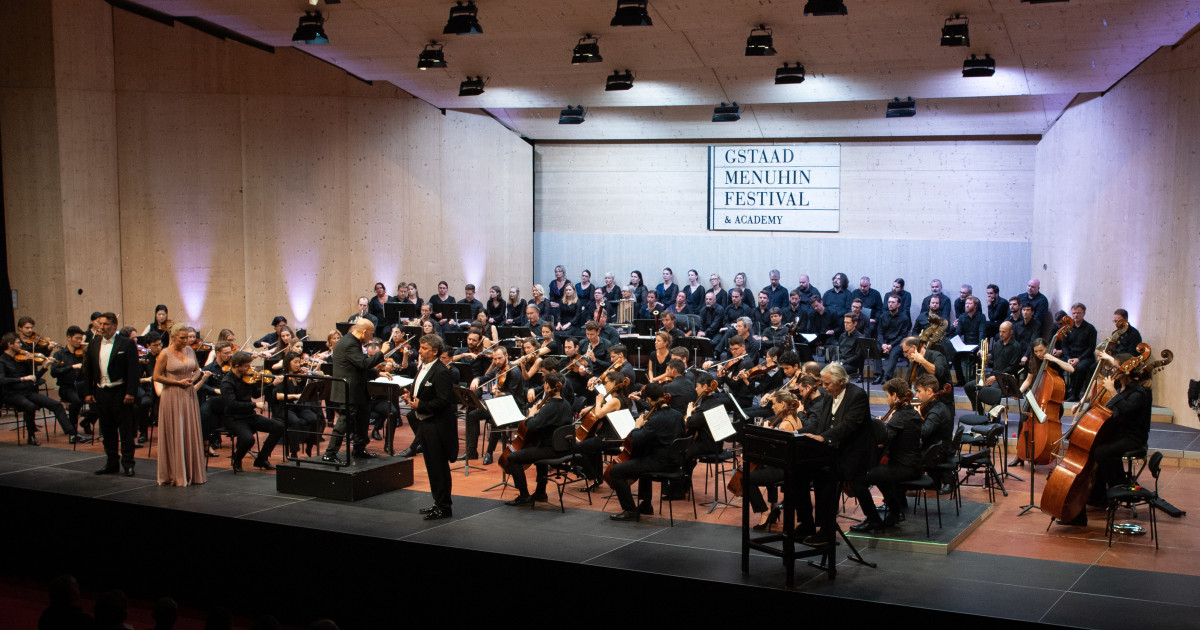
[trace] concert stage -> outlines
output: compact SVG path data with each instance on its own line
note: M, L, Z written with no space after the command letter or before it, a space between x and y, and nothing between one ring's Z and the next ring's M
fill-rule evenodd
M1200 626L1200 577L961 550L939 555L859 545L864 557L879 566L874 569L846 561L847 549L839 546L837 579L797 562L796 589L784 589L784 571L778 558L753 555L749 576L739 572L739 529L728 525L650 517L636 524L612 523L602 512L574 507L511 508L492 496L455 496L454 519L425 522L416 511L432 502L425 490L399 490L350 503L279 493L274 475L211 469L207 484L188 488L157 487L153 460L138 460L136 478L92 475L104 462L98 453L0 444L0 496L5 508L6 572L27 579L46 579L60 572L73 572L88 591L116 588L150 599L167 594L198 609L219 601L246 617L267 611L297 626L316 616L331 616L345 629L390 627L428 620L457 625L493 623L501 614L542 623L567 617L588 626L635 620L639 623L765 619L769 610L786 610L821 623L910 620L928 625L970 616L1097 628L1126 627L1149 620L1175 628ZM905 531L925 528L921 515L909 515ZM1041 529L1046 520L1031 516L1020 522ZM470 478L495 482L494 468ZM691 511L677 501L676 516ZM954 507L943 497L943 516ZM1164 548L1163 555L1187 552Z

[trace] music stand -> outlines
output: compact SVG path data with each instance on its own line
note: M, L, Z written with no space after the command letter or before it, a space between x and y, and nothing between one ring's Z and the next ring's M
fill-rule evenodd
M683 337L676 340L676 345L689 349L692 353L692 365L700 365L700 356L711 357L713 352L713 344L710 339L701 337Z
M461 348L466 346L467 333L460 331L453 331L451 332L444 332L443 335L447 346L451 348Z
M440 313L444 316L448 316L449 319L459 322L469 322L472 318L472 304L454 303L456 304L443 304L438 307Z
M521 326L497 326L497 332L502 341L501 343L510 339L514 340L530 336L530 331L527 327Z
M327 350L327 343L322 340L316 340L308 339L303 341L303 349L306 354L315 354Z
M879 377L879 371L876 367L878 364L881 369L882 354L880 345L877 340L871 337L862 337L856 340L858 352L862 358L863 364L859 371L862 380L866 386L866 392L870 397L872 381L867 379L866 372L866 368L869 360L871 363L873 377Z
M656 331L654 331L656 320L650 319L635 319L632 323L632 329L635 334L641 336L653 336Z
M405 302L385 302L384 307L385 319L392 324L397 324L402 320L418 318L420 315L420 309L416 304Z
M347 335L352 325L350 322L336 322L335 327L339 332L343 336Z
M992 372L996 380L995 385L1000 389L1002 397L1007 400L1004 404L1005 410L1005 424L1003 447L1002 475L1020 481L1025 480L1008 472L1008 427L1007 422L1009 401L1018 399L1018 420L1020 424L1020 387L1015 377L1009 374L1000 372ZM1018 423L1018 436L1020 425Z
M483 403L478 393L466 387L456 385L452 387L454 395L465 418L469 412L478 409L483 408ZM463 466L451 468L451 472L461 468L464 472L464 477L469 477L470 470L473 468L480 471L487 470L484 468L470 465L469 459L463 459Z

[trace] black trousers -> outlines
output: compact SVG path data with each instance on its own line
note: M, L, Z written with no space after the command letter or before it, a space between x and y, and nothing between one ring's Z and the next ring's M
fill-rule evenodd
M525 470L526 465L539 460L551 458L559 455L552 446L535 446L522 449L509 455L506 471L512 479L514 486L521 496L528 494L528 488ZM546 486L546 476L548 472L548 467L544 465L536 465L536 493L544 493Z
M502 434L495 428L490 412L484 408L470 411L466 416L465 431L466 452L471 459L476 459L478 455L478 444L481 431L481 424L486 422L491 425L486 452L490 453L494 452Z
M631 459L613 466L610 473L609 485L617 495L622 509L626 511L636 511L639 503L645 503L652 500L653 484L649 482L639 482L638 495L638 503L634 502L630 483L644 474L654 472L669 472L679 466L675 463L669 460L647 457Z
M291 407L278 413L275 420L283 422L288 431L285 436L287 450L293 457L297 455L302 444L316 444L319 437L316 433L321 431L323 427L323 422L318 413L318 408Z
M784 480L785 474L782 469L769 466L759 466L758 468L743 474L743 495L750 503L752 510L756 513L762 513L778 502L778 489L774 484ZM767 500L765 503L762 493L758 488L767 486ZM807 510L811 514L811 506ZM807 489L803 494L807 495Z
M458 458L457 422L453 418L448 421L442 420L428 419L419 422L423 448L423 455L430 484L430 490L436 507L450 508L452 504L452 482L450 470L450 462Z
M1106 493L1109 488L1124 481L1126 474L1123 468L1121 456L1125 453L1147 447L1146 443L1132 436L1119 435L1093 448L1093 456L1096 460L1097 464L1094 486L1089 501L1101 503L1106 503Z
M885 380L894 377L897 364L900 359L904 357L903 351L901 343L896 343L886 355L887 358L882 370Z
M284 422L274 419L256 415L247 418L226 417L226 426L230 433L236 436L234 459L239 463L255 442L254 433L259 432L264 432L268 434L259 451L256 461L267 461L276 445L283 436L285 428Z
M851 483L851 489L865 517L869 520L879 520L879 514L869 488L872 484L879 488L890 514L901 514L907 509L907 500L904 492L899 488L898 483L919 478L921 474L918 469L890 464L881 464L871 469L864 475Z
M107 458L106 468L113 470L118 469L118 443L119 445L119 463L126 469L130 469L134 466L135 430L133 414L133 404L124 404L125 390L123 385L109 389L99 388L95 390L96 408L99 418L103 445Z
M340 448L348 427L351 433L352 444L354 452L361 452L365 450L370 440L369 431L370 411L368 406L364 404L348 404L346 410L338 415L338 419L334 426L329 444L326 450L326 454L335 454Z
M68 421L69 425L61 425L65 433L70 434L77 432L78 421L83 404L82 399L74 386L59 388L59 399L66 404Z
M52 412L65 434L72 435L76 433L74 426L68 419L66 412L62 403L38 392L27 392L9 395L5 397L5 403L16 410L23 413L28 434L32 436L37 430L35 418L38 409L47 409Z

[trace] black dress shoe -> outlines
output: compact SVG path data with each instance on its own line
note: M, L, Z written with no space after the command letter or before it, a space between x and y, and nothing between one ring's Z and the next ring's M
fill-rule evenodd
M637 512L640 514L648 515L652 515L656 512L652 504L648 502L644 502L639 505Z
M78 443L85 444L89 444L93 442L92 438L78 433L69 437L69 443L75 444Z
M769 512L766 520L763 522L753 526L753 529L758 531L769 530L779 517L781 513L780 507L773 507Z
M491 452L484 454L482 461L482 465L489 465L493 463L493 456Z
M232 470L236 472L243 472L242 460L234 460L231 465Z
M434 507L433 509L424 515L424 520L438 520L452 517L452 511L450 508Z
M40 446L40 443L34 435L29 435L27 438L27 444L31 446Z
M548 497L545 491L535 491L530 497L532 501L537 502L548 502Z
M257 468L268 471L277 469L268 460L262 459L256 459L253 464Z
M428 507L419 509L419 514L428 514L432 512L437 509L437 506L432 506Z
M640 520L640 514L636 511L624 511L610 515L610 520L625 522L636 522Z
M903 513L895 514L889 514L884 518L881 529L890 528L896 526L905 519Z
M807 536L802 540L802 544L814 547L826 546L832 544L834 541L834 536L820 532Z
M363 450L361 451L353 451L352 455L356 459L368 459L380 457L377 453L370 452Z
M381 441L382 437L378 429L373 429L370 435L372 440Z
M417 454L415 450L411 448L407 448L396 454L400 457L411 458Z
M114 466L115 467L107 467L94 471L94 475L104 475L115 474L119 472L119 468Z
M133 467L126 469L124 472L124 476L129 477L134 477L135 475L135 471Z
M882 530L885 526L885 522L877 518L865 520L850 527L850 531L857 533L867 533L878 530Z
M145 434L140 434L137 438L137 440L136 440L138 444L143 444L147 442L149 437Z
M327 462L338 464L342 464L341 460L337 456L336 454L326 454L322 456L322 461Z
M885 380L883 376L878 376L873 382L874 385L881 385L885 383Z
M1008 466L1013 467L1022 467L1025 463L1023 459L1018 458L1009 462Z
M506 501L506 505L513 506L523 506L532 504L534 501L530 495L526 494L522 494L511 500Z

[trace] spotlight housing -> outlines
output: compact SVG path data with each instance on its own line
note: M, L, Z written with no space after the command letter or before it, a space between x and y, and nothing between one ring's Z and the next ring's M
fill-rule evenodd
M798 63L790 68L786 61L782 67L777 69L775 75L775 84L779 85L804 83L805 78L805 69L803 65Z
M586 111L582 105L573 107L568 105L566 109L561 110L558 124L583 124L586 115Z
M432 69L445 69L447 65L442 48L444 46L435 40L425 46L424 50L419 54L418 69L423 70Z
M943 27L940 42L940 46L969 46L968 18L960 15L955 15L946 19Z
M777 53L773 46L772 30L760 24L757 28L752 29L751 33L747 40L745 51L745 56L773 56Z
M626 69L624 73L614 70L613 74L609 75L606 80L605 91L619 91L628 90L633 87L634 76L630 70Z
M598 38L594 37L589 33L580 39L573 51L571 62L572 64L595 63L603 61L598 46Z
M297 28L291 40L295 43L303 43L309 45L329 44L329 40L323 29L324 18L322 14L319 10L305 11L305 15L300 18Z
M448 21L442 33L459 35L484 33L477 19L477 9L474 0L468 0L465 6L463 2L459 0L455 6L451 7Z
M469 76L460 84L459 97L468 96L477 96L483 94L486 81L483 77L478 76L473 79Z
M618 0L616 12L610 23L610 26L652 26L652 21L647 11L647 0Z
M806 15L823 16L842 15L847 15L847 10L843 0L809 0L805 5L803 13Z
M908 117L916 116L916 104L914 99L910 96L906 100L902 101L897 97L887 104L885 118Z
M992 77L995 73L995 60L987 53L983 59L978 59L975 54L971 54L969 59L964 60L962 74L963 77Z
M735 102L728 104L722 102L719 106L715 107L713 113L712 122L735 122L740 120L741 107Z

